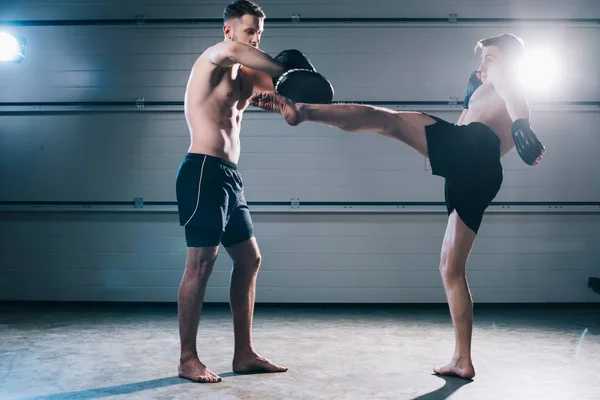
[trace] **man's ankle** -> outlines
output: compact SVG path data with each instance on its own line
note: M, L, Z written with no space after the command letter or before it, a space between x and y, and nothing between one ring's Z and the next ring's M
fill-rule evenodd
M242 358L254 356L256 353L254 350L252 346L239 346L234 349L234 357Z
M195 358L198 358L198 355L196 351L184 351L186 352L181 352L180 359L180 363L184 363L189 361Z

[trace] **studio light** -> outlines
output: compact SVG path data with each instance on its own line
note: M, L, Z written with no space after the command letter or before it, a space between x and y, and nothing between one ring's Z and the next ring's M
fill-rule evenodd
M22 62L25 57L25 53L26 43L25 39L21 37L16 37L8 33L4 32L0 32L0 62L13 62L18 63Z
M557 57L552 51L540 49L538 50L530 50L521 62L519 78L522 84L528 88L534 90L544 90L549 88L557 81L559 74Z

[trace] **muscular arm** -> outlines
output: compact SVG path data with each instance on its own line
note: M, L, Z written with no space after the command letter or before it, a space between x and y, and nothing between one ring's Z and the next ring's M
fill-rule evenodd
M493 83L495 90L505 103L508 114L513 122L520 119L530 119L530 106L523 90L515 79L511 78L501 77L504 79L496 79Z
M525 92L515 76L515 71L501 65L495 66L488 70L488 78L494 86L495 90L505 103L508 114L513 122L520 119L529 119L530 113L529 103L525 96Z
M267 54L258 49L246 44L237 42L225 41L219 43L213 47L210 57L211 62L219 66L228 67L234 64L238 63L265 73L272 77L280 76L284 71L283 67Z
M254 90L261 92L268 91L274 91L275 89L273 84L273 80L270 76L265 73L259 71L255 71L254 80Z
M499 79L493 82L496 91L505 103L507 111L513 123L511 127L512 135L518 152L523 161L529 165L538 165L542 155L546 150L533 131L530 125L530 106L524 92L518 83L513 79Z

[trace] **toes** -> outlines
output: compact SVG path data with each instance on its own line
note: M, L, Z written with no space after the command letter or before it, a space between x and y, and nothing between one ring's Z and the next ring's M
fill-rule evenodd
M210 370L210 375L212 379L214 379L218 381L220 381L223 379L220 376L215 373L211 371Z
M284 372L288 370L288 367L281 366L277 365L273 365L275 369L275 371L282 372Z
M445 367L434 367L433 369L434 373L438 374L439 375L447 375L454 374L452 367L448 366L443 366Z
M209 370L199 371L189 371L185 372L183 371L179 373L179 377L190 380L190 381L200 383L214 383L221 382L222 378Z
M213 374L211 375L205 375L198 378L199 383L200 382L207 383L215 383L223 381L221 380L223 379L219 376Z
M471 379L475 376L474 371L470 368L463 369L453 365L447 365L443 367L434 367L433 370L436 375L446 376L453 377L457 377L465 379Z
M287 371L288 368L271 363L267 361L263 362L265 363L262 363L261 367L269 371L276 372L283 372Z
M248 364L242 365L234 365L234 372L244 374L278 372L286 372L288 369L288 367L280 366L272 363L267 360L256 360Z

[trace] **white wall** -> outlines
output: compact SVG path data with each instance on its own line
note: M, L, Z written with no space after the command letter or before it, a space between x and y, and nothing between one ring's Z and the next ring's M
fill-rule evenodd
M146 102L182 101L189 70L200 51L221 38L218 25L12 26L7 30L27 37L28 51L25 63L0 65L0 102L50 103L42 107L28 106L0 107L0 202L130 202L137 196L148 202L175 202L174 179L179 164L190 142L181 108L167 111L149 107L139 110L131 106L114 107L109 111L93 108L50 106L55 102L124 102L143 96ZM600 28L587 23L491 23L427 24L268 24L261 47L272 55L285 48L300 48L335 85L337 101L422 102L462 99L468 75L478 64L472 48L478 38L506 31L521 35L531 48L551 44L562 57L563 78L551 92L534 92L534 126L549 150L540 168L526 167L514 151L503 159L505 178L497 202L599 202L600 196L598 149L600 113L592 107L552 107L547 102L600 102L599 67L594 58L600 39ZM429 213L267 212L268 208L251 207L264 262L258 284L257 301L270 302L445 302L438 270L439 252L446 221L442 206ZM109 212L0 212L0 300L174 301L185 258L184 235L172 206L161 211ZM369 133L353 135L313 123L291 128L276 115L250 111L244 118L241 166L249 202L285 202L297 197L301 202L443 202L443 180L432 176L424 159L401 143ZM508 213L493 205L486 216L469 263L469 279L476 302L587 302L599 299L586 285L589 275L600 276L600 213ZM443 18L455 11L462 17L501 17L600 18L600 5L591 2L519 1L489 2L374 2L367 8L348 1L262 2L269 18L286 18L297 11L304 17L396 17ZM219 4L116 2L80 2L40 5L32 1L8 2L0 19L36 19L169 18L220 18L223 6ZM207 301L226 301L230 261L222 250L207 292ZM439 107L429 112L450 121L457 120L461 107Z
M419 303L444 302L445 298L438 270L440 248L446 221L442 214L271 214L255 213L256 231L264 260L257 284L257 302L394 302ZM127 213L31 213L8 215L0 226L3 239L0 249L0 262L3 266L0 293L3 300L174 301L185 260L185 243L174 213ZM600 226L600 216L487 214L469 262L468 275L475 302L597 302L597 295L586 287L588 277L598 271ZM206 301L227 302L231 261L223 250L218 258L206 295Z

